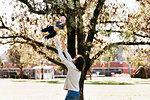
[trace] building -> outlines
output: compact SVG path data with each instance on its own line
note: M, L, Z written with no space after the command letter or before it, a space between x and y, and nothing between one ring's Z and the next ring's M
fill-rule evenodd
M33 64L29 67L25 68L27 67L23 67L22 70L23 78L28 79L50 79L54 78L54 72L57 66L55 64L47 63L45 65L41 65L40 63L40 66ZM19 76L21 72L19 68L15 66L11 66L13 65L6 61L3 61L3 66L0 70L0 78L20 78L20 76Z
M93 65L92 66L93 69L92 74L98 75L111 76L113 74L130 74L130 76L133 72L133 65L129 64L128 63L125 58L126 58L126 54L127 53L123 52L123 48L122 46L118 46L118 49L116 53L118 55L112 60L114 61L102 61L101 65L99 62L97 62Z
M92 74L98 75L111 76L111 74L124 74L122 73L127 74L132 74L133 72L133 65L128 64L125 62L105 62L102 64L101 64L97 62L92 66L93 69Z
M54 78L54 74L55 66L41 66L43 67L39 66L36 66L32 68L34 71L34 76L33 74L34 77L32 78L37 79L42 79L42 76L43 78L44 79L53 79ZM43 69L43 73L42 72ZM41 75L43 74L43 76Z

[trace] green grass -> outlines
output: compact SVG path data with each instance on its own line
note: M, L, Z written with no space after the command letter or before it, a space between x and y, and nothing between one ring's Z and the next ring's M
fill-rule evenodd
M112 80L103 80L99 81L101 80L97 81L85 80L84 84L85 82L85 85L129 85L144 84L150 84L150 81L146 80L140 80L130 81L130 80L125 82ZM41 83L56 84L64 84L65 79L57 79L59 80L55 79L53 80L10 80L13 82L34 82Z
M123 82L109 81L85 81L85 86L86 84L91 85L135 85L132 83ZM32 82L43 83L56 84L64 84L64 81L55 80L53 81L48 81L42 80L38 81L40 80L36 80ZM30 82L30 79L29 81L27 80L12 80L12 82ZM143 82L142 84L144 84ZM139 83L138 82L138 84L139 84ZM150 83L149 82L149 84L150 84Z
M123 82L109 81L102 81L104 82L98 81L87 81L89 82L85 82L85 84L96 85L135 85L132 83Z
M123 82L109 81L102 81L104 82L98 81L85 81L85 86L86 84L91 85L135 85L132 83ZM35 81L37 82L41 82L39 83L45 82L51 84L64 84L64 82L60 81L56 80L58 81Z
M55 81L35 81L37 82L44 83L45 82L51 84L63 84L65 82Z
M12 80L12 82L27 82L27 80Z

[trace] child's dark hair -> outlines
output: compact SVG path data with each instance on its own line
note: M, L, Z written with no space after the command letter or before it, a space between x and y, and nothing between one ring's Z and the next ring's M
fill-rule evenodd
M79 71L82 71L84 69L85 65L85 60L83 56L81 55L77 55L74 59L74 63L76 67Z

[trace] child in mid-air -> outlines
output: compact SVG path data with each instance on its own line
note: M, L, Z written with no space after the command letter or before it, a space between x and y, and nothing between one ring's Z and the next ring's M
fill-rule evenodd
M61 30L59 29L64 29L64 27L66 22L66 18L67 17L63 16L61 18L60 16L60 21L57 21L55 26L50 26L41 30L40 32L43 33L44 32L48 32L49 34L48 35L44 37L46 41L47 40L50 38L54 37L57 33L57 31Z

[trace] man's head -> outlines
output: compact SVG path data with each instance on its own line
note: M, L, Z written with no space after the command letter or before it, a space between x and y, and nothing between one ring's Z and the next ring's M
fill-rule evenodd
M81 71L84 69L85 65L85 60L83 56L82 55L78 55L73 59L72 63L73 62L78 70Z
M66 17L65 16L61 16L60 19L60 20L62 23L66 23Z

